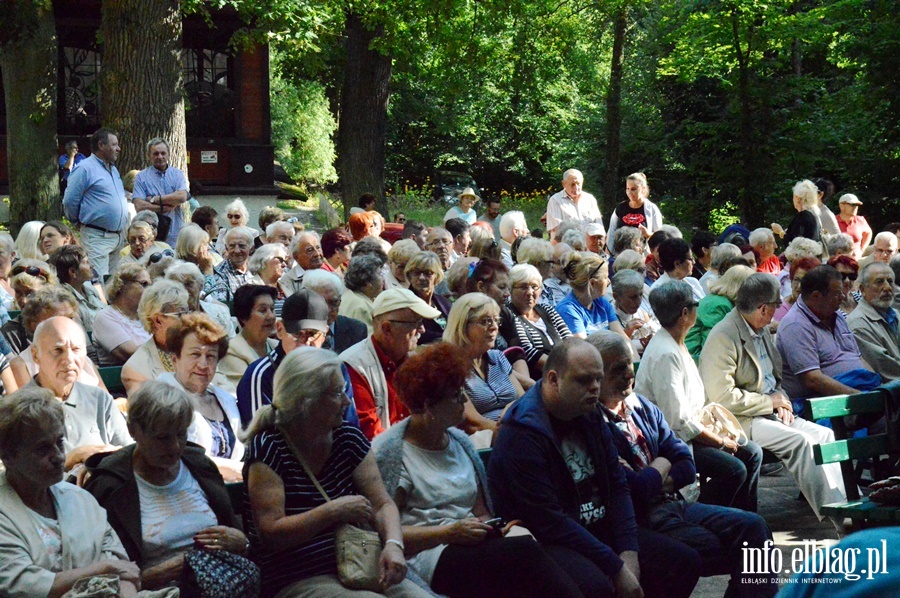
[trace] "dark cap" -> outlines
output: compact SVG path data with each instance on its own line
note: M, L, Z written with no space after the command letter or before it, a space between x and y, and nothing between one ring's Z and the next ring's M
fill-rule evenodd
M282 309L282 322L288 333L295 334L305 329L312 329L327 333L329 329L327 321L329 313L329 309L325 300L317 293L308 289L304 288L288 297L284 302Z

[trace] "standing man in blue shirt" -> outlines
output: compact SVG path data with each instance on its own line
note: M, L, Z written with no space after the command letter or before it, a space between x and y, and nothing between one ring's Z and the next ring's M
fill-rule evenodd
M61 193L64 193L68 181L68 177L73 169L81 163L86 157L79 152L77 141L73 140L65 144L65 154L59 157L58 161L59 165L59 172Z
M133 194L133 201L137 211L149 210L166 216L171 220L167 235L164 241L173 248L184 221L184 205L189 196L186 178L182 171L169 165L170 147L165 139L157 137L147 142L148 158L152 165L144 169L136 176Z
M120 260L119 252L125 242L125 230L128 220L128 213L124 187L115 163L120 151L117 134L110 129L100 128L90 138L92 154L70 173L63 201L65 215L70 221L81 226L82 244L87 252L91 264L100 276L105 276L115 270Z

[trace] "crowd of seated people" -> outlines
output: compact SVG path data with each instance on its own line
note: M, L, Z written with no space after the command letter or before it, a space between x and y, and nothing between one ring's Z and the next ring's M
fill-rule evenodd
M832 430L802 418L806 398L865 391L900 377L896 276L900 271L895 232L863 234L856 196L842 195L838 234L818 222L825 213L806 180L794 187L796 215L785 244L779 227L731 232L726 239L698 230L686 241L651 199L646 175L629 175L611 223L583 187L583 174L569 169L553 199L550 239L531 233L525 215L491 199L481 220L476 190L467 189L465 205L434 226L408 219L388 230L368 197L344 226L321 232L304 230L277 208L264 209L257 230L240 199L225 207L226 229L211 206L196 208L167 245L157 238L159 214L144 210L121 231L118 259L96 264L80 230L62 222L28 223L16 238L0 232L0 596L61 596L83 578L116 576L121 596L181 586L195 551L224 551L257 567L261 596L370 596L341 585L334 533L344 523L371 527L380 536L380 593L391 596L690 596L699 576L730 575L728 595L770 596L778 589L770 577L741 570L741 547L760 547L773 537L756 507L763 448L782 461L814 512L847 497L838 465L815 466L811 446L835 439ZM710 404L729 409L745 434L734 438L703 420ZM847 425L876 431L883 423L862 418ZM487 468L477 450L491 450Z

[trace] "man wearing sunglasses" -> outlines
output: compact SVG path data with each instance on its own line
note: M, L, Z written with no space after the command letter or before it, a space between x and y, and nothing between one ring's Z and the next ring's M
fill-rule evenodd
M149 210L171 220L166 238L161 240L174 247L180 230L185 220L184 207L189 197L187 181L183 171L169 165L170 153L170 145L165 139L157 137L147 141L147 158L152 165L139 172L135 179L133 195L133 200L136 210Z

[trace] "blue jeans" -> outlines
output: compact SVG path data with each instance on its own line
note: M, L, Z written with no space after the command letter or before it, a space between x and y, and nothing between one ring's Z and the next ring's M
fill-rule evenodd
M696 442L692 443L696 468L700 478L701 485L700 502L708 504L737 508L752 512L757 512L757 492L759 473L762 462L762 448L751 440L745 445L738 448L737 455L732 455L722 450Z
M700 555L702 562L701 575L706 576L731 574L730 590L740 596L774 596L778 589L775 580L777 575L755 576L742 574L744 542L748 548L762 548L765 541L772 539L772 535L764 519L757 514L738 509L681 501L660 504L649 512L648 525L652 530L677 540L691 547ZM741 578L766 577L765 581L757 578L756 583L741 584Z

